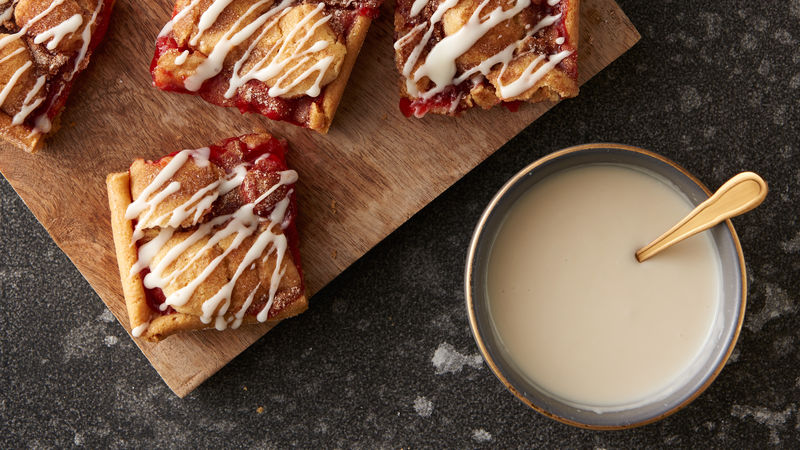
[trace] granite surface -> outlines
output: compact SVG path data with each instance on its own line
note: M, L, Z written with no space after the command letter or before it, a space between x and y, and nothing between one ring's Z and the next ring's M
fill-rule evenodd
M641 42L582 88L580 96L555 107L381 243L312 299L310 311L277 327L183 400L172 394L82 277L3 179L0 189L0 447L286 447L598 447L800 447L800 219L800 1L747 1L639 2L619 2L643 36ZM713 189L742 169L757 171L769 182L771 193L759 210L734 220L746 256L750 284L746 320L733 356L715 383L686 409L660 422L629 431L591 432L554 422L525 407L496 380L479 355L467 325L462 284L466 248L478 216L494 192L515 172L544 154L574 144L609 140L649 148L681 163Z

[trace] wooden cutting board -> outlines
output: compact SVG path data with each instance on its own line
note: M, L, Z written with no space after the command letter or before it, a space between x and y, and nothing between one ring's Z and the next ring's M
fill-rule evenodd
M156 158L181 148L198 148L230 136L265 130L288 139L292 148L288 163L300 173L298 193L302 255L308 292L311 296L362 255L554 104L523 105L516 114L499 107L489 111L472 111L457 119L432 116L420 120L404 118L398 109L398 77L394 69L392 42L392 1L383 6L380 17L371 28L328 136L232 110L216 107L192 96L161 92L152 87L148 71L158 30L169 19L174 1L117 0L108 36L75 86L58 131L38 154L30 155L8 146L0 146L0 170L60 247L66 253L124 327L130 332L113 249L104 179L107 173L126 170L135 157ZM186 395L269 330L269 325L218 332L212 331L173 336L157 344L136 340L138 346L177 396ZM613 0L582 0L579 60L580 83L585 82L636 43L640 35Z

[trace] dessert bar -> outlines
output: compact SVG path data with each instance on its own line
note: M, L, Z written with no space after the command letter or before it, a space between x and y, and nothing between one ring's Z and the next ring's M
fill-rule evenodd
M307 308L295 223L297 213L294 185L299 175L285 164L286 142L264 133L239 136L205 148L179 151L156 161L135 160L127 172L110 174L107 179L112 228L123 289L133 336L157 341L177 332L210 328L221 330L246 324L280 320L300 313Z
M503 102L513 110L521 101L534 102L577 96L578 0L398 0L395 15L395 58L397 67L402 76L400 108L406 116L422 117L427 113L455 115L476 105L486 109Z
M93 51L105 34L114 0L0 0L0 93L0 136L6 141L29 152L38 151L43 137L55 129L56 120L64 106L77 74L86 67Z
M225 107L237 107L242 112L255 112L274 120L286 121L324 133L330 126L371 21L376 16L380 0L308 2L292 0L178 0L175 6L173 17L159 34L151 69L154 86L163 90L199 95L208 102Z

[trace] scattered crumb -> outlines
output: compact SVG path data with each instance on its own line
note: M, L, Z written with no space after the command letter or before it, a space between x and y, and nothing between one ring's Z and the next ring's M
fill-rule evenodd
M331 258L335 260L337 258L337 254L338 254L336 249L335 249L331 251Z
M789 253L796 253L800 252L800 231L798 231L793 238L787 241L779 243L780 245L784 251L784 252Z
M461 371L464 366L468 366L477 369L482 368L483 359L479 354L469 355L461 354L450 344L444 341L436 350L431 361L435 369L436 374L439 375L446 373L456 373Z
M264 408L261 406L259 406L256 410L256 411L258 414L262 414L264 412Z
M795 313L798 309L798 305L791 299L785 289L772 283L764 283L764 288L763 295L765 299L764 305L761 310L755 313L751 313L745 322L745 326L753 332L759 332L767 322L782 316Z
M476 429L472 431L472 438L475 442L482 443L488 442L492 441L492 435L485 430L481 428L482 429Z
M330 204L331 212L334 214L338 213L337 212L336 207L336 202L335 200L331 200L331 206Z
M433 403L427 398L422 396L418 396L415 400L413 406L417 414L422 417L430 417L433 411L434 407Z
M383 120L387 120L388 116L388 114L386 113L384 113L381 119Z
M782 411L775 411L762 407L755 407L740 405L733 405L731 412L732 416L737 417L743 420L751 417L756 422L766 426L769 430L771 444L777 445L781 444L779 432L785 425L787 420L797 409L795 404L791 404Z

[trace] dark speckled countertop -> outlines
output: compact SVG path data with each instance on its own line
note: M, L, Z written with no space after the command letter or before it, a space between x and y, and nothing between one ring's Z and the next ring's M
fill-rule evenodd
M638 2L623 0L619 3L643 36L637 45L583 87L580 96L555 107L381 243L312 299L310 310L299 318L282 323L182 401L172 394L93 291L3 179L0 188L0 447L287 447L597 447L800 447L800 130L800 0L754 1ZM750 284L746 320L733 356L715 383L689 407L662 421L629 431L597 432L581 430L549 420L524 406L497 381L480 357L468 327L461 284L466 250L476 220L491 196L511 175L542 155L571 145L599 141L619 142L651 149L679 162L714 189L738 171L753 170L767 179L771 190L764 206L734 221L746 256Z

